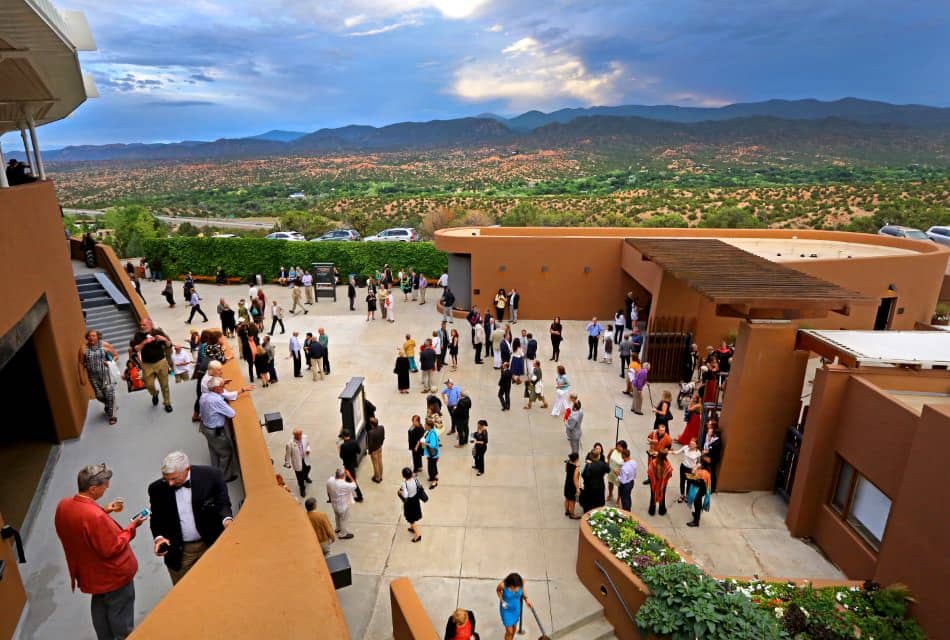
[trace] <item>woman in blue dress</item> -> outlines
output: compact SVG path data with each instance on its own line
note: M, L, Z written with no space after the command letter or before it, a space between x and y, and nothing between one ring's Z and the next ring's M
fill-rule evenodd
M510 363L510 368L514 384L522 384L522 378L525 374L524 353L521 342L519 338L515 338L512 344L512 351Z
M521 617L522 607L522 601L533 609L533 605L526 595L524 588L524 579L517 573L511 573L497 586L496 591L500 601L500 615L505 631L505 640L514 640L518 624Z

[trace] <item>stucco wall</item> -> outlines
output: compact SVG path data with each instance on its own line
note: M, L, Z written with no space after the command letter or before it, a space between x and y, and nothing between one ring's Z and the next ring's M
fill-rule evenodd
M42 295L46 295L49 313L34 335L36 349L57 435L60 440L77 437L81 432L91 391L90 387L79 385L77 358L78 350L83 342L84 323L71 267L69 250L53 185L47 181L0 190L0 270L7 282L3 290L4 303L0 308L0 335L4 335L20 321Z
M911 588L917 601L914 613L933 638L948 637L950 614L945 606L946 578L950 573L950 559L944 547L950 535L950 517L938 502L940 470L945 466L942 443L950 429L950 405L925 406L921 415L890 396L887 390L913 390L931 393L950 392L950 379L945 371L921 371L831 366L818 370L786 522L793 536L812 538L829 558L852 579L873 579L884 584L900 582ZM829 506L839 455L893 501L880 549L875 551Z

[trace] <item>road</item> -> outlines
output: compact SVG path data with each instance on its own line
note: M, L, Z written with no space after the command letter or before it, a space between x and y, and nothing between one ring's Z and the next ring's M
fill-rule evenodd
M216 218L179 217L167 216L157 216L155 217L167 223L176 224L180 224L184 222L188 222L197 227L202 227L213 226L223 228L248 229L259 230L270 230L273 226L274 222L244 221L240 219ZM100 216L106 213L100 210L72 209L65 208L63 213L73 216Z

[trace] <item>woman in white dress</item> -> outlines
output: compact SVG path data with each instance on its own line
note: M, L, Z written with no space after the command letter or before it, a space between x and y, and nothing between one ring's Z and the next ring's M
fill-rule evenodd
M556 400L553 406L551 416L563 416L568 406L568 399L570 392L570 383L566 375L566 368L562 365L557 366L557 376L555 381L556 389Z

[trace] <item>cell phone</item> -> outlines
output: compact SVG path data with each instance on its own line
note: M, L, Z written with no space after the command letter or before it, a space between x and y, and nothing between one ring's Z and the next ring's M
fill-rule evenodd
M158 545L158 552L160 553L167 552L170 548L170 543L166 541L163 542Z
M146 507L139 512L133 515L132 519L140 518L144 519L148 518L151 514L150 510Z

